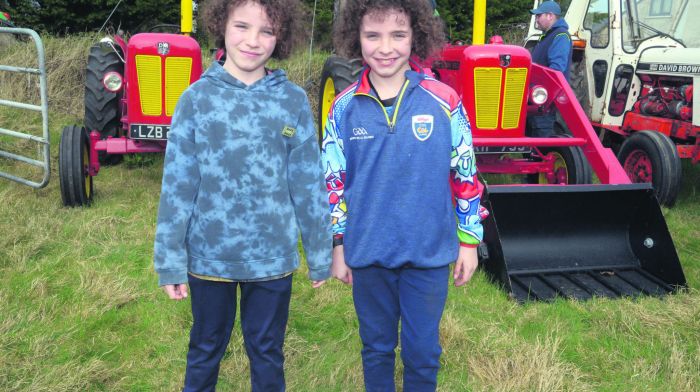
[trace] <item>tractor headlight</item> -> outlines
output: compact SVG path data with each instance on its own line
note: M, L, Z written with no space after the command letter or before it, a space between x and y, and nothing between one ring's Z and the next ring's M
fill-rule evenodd
M544 87L540 86L535 86L531 91L531 102L538 105L542 105L543 104L547 101L548 97L548 93L547 91Z
M109 91L115 93L121 90L123 83L122 77L119 73L115 72L109 72L105 74L102 81L105 88Z

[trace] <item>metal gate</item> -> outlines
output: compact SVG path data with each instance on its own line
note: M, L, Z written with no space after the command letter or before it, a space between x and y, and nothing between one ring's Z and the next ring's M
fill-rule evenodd
M20 139L33 141L39 144L42 157L38 160L25 156L5 151L0 148L0 157L18 161L44 169L41 182L37 182L0 171L0 177L21 183L37 189L45 187L49 183L50 173L50 138L48 126L48 112L47 79L43 44L38 34L32 29L0 27L0 34L29 35L37 47L38 68L32 68L18 67L0 64L0 71L23 73L39 75L40 87L41 106L31 104L0 99L0 105L41 112L43 137L8 129L2 128L0 123L0 134Z

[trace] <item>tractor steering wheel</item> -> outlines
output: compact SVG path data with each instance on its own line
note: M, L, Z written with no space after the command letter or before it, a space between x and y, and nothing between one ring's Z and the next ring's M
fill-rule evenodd
M150 32L157 32L176 33L180 33L181 29L180 30L180 25L170 24L160 24L152 27L147 31Z

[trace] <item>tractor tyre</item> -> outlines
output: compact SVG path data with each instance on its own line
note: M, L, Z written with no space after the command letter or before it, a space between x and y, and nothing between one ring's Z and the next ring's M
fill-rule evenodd
M555 158L554 167L555 165L555 177L554 181L549 181L544 173L532 174L528 175L528 183L535 184L592 184L592 170L585 157L584 153L580 147L570 146L566 147L544 147L538 148L542 156L553 155ZM565 135L558 135L558 137L570 137Z
M75 126L68 126L63 129L60 141L59 154L59 176L61 193L63 204L68 207L79 206L87 206L91 203L93 195L93 177L89 174L90 150L90 143L87 131L83 127Z
M656 195L660 204L669 207L673 206L680 191L682 174L681 161L674 143L667 135L654 131L640 131L632 134L622 145L617 157L631 181L635 183L648 182L652 183Z
M362 63L360 59L356 59L348 60L338 56L333 55L326 60L322 71L319 95L318 113L319 135L319 143L321 143L325 134L325 126L331 106L336 96L350 85L356 81L362 68Z
M589 97L587 76L586 59L582 56L579 61L574 61L571 70L569 83L586 115L589 119L591 112L590 101Z
M124 77L124 64L121 59L122 54L111 49L106 51L102 44L96 44L90 48L86 71L85 91L84 104L85 108L84 125L88 132L95 130L99 132L102 139L120 136L121 124L121 118L120 102L123 90L116 93L111 92L105 88L102 82L104 75L109 72L117 72ZM101 164L111 165L119 163L122 159L122 155L115 154L111 155L99 150L98 157Z

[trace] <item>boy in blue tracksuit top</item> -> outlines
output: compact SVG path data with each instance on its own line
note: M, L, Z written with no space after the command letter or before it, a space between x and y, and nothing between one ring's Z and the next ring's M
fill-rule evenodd
M409 59L413 56L425 57L442 44L442 23L432 14L428 1L348 1L335 28L336 48L347 57L362 56L366 64L358 80L336 98L329 114L322 147L334 234L332 275L353 287L353 297L360 328L365 386L368 391L394 391L394 351L398 343L398 326L401 321L402 358L404 365L404 391L435 391L441 349L439 343L439 325L446 299L450 264L455 262L454 275L455 285L460 286L468 281L477 265L476 247L483 236L479 215L480 187L477 177L469 123L460 99L451 88L426 75Z
M240 289L240 317L246 352L249 358L252 391L285 391L283 346L292 286L292 272L299 267L298 239L301 235L313 287L319 287L330 275L329 215L326 207L323 174L314 124L305 91L288 80L283 70L268 71L264 66L270 57L285 58L290 54L294 38L299 36L299 0L214 0L209 2L206 14L207 25L220 47L226 47L226 59L223 66L215 61L201 78L184 92L176 107L166 153L153 260L160 283L170 298L180 300L187 297L189 283L193 318L185 377L185 391L213 391L217 382L219 366L229 341L236 314L237 296Z

